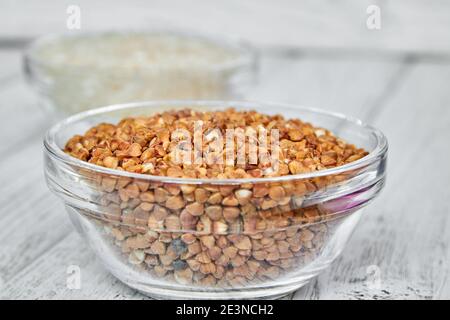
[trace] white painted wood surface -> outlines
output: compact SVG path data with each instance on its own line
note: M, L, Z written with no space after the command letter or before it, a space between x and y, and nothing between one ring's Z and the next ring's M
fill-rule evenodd
M250 8L258 8L255 23L239 30L239 23L219 25L211 22L224 16L221 8L209 3L197 10L204 20L181 14L187 5L172 6L156 1L158 5L147 15L137 16L136 20L145 19L195 29L210 25L212 31L231 33L237 30L261 46L283 46L292 44L301 50L317 46L327 49L326 39L330 39L328 22L336 28L337 36L328 43L329 47L347 49L346 53L337 55L312 52L297 54L277 54L275 50L262 55L259 83L247 94L247 99L276 101L320 107L359 117L383 130L388 137L390 145L387 183L384 191L374 203L367 207L365 215L341 257L324 273L293 295L293 299L450 299L450 173L448 140L450 136L450 58L446 42L437 40L448 39L448 28L442 28L449 20L447 2L434 1L428 2L412 1L410 6L402 7L396 2L388 2L394 15L389 18L402 32L403 37L390 33L381 40L373 40L377 50L396 51L396 56L370 54L370 41L358 38L350 32L352 21L346 21L346 14L357 11L336 5L334 9L339 13L333 20L319 19L325 11L309 2L303 2L305 10L293 13L270 2L258 7L249 2L239 7L235 1L229 1L227 13L236 11L236 22L253 12ZM59 200L48 191L43 178L42 137L50 122L37 105L37 98L21 77L20 50L0 49L0 153L0 297L8 299L146 299L142 295L125 286L107 273L72 227ZM0 28L0 43L7 38L15 39L49 31L65 17L50 13L40 25L20 18L6 20L6 28ZM66 287L67 269L71 264L80 266L82 273L82 289L70 290ZM433 34L428 32L417 39L410 35L411 30L421 33L419 20L413 27L402 24L417 16L426 17ZM257 26L272 17L275 22L282 17L286 23L271 34L270 28L260 30ZM50 9L56 12L67 3L55 5L25 4L38 15ZM15 8L15 1L3 1L3 13L13 13L26 7ZM296 37L283 32L284 28L292 29L295 20L299 38L304 34L309 36L296 42ZM379 270L380 287L371 283L371 270ZM104 10L105 20L111 22L111 10ZM352 6L355 2L345 0L343 6ZM443 10L432 8L441 3ZM314 34L312 22L318 23ZM430 52L437 53L439 57L430 56ZM82 5L92 6L87 2L81 1ZM400 9L408 11L402 16Z
M385 61L356 58L325 59L306 56L291 59L270 56L263 58L260 82L249 94L250 99L272 100L325 107L360 117L378 126L387 134L390 144L390 154L387 188L376 201L366 209L366 214L342 256L332 267L306 287L297 292L294 298L450 298L449 267L450 221L448 200L450 196L450 170L448 166L448 139L450 135L450 94L447 86L450 80L450 66L426 61L410 61L403 59ZM72 230L61 203L48 191L43 180L41 137L49 123L36 105L35 97L22 79L17 58L18 52L10 52L3 56L11 71L1 74L0 103L2 154L0 176L0 229L0 275L2 280L1 297L6 298L49 299L53 298L140 299L145 297L121 284L106 272L77 234ZM80 265L82 272L82 290L70 290L66 288L67 269L68 265ZM381 289L367 287L367 268L374 265L380 269Z
M377 0L229 0L225 1L217 0L120 0L109 3L103 1L83 0L56 0L30 1L0 0L0 39L13 41L50 32L66 32L67 6L78 5L82 13L82 30L102 30L106 29L166 27L224 35L232 35L251 41L260 47L285 47L304 50L359 50L365 52L409 53L419 52L425 54L439 55L450 52L448 29L450 25L450 2L443 0L397 0L393 1ZM381 10L381 30L369 30L366 25L368 5L377 5Z

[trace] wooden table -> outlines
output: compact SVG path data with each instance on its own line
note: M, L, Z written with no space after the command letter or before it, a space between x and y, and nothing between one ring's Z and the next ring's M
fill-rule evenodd
M299 47L292 51L265 50L262 55L259 82L247 95L247 99L264 101L268 100L320 107L358 117L382 130L388 137L390 146L387 185L378 199L366 209L365 215L342 255L322 274L290 297L296 299L434 299L450 298L450 148L450 57L443 49L439 55L408 49L391 54L374 54L357 50L310 52ZM37 99L25 82L21 74L21 50L4 44L0 51L0 139L0 278L0 297L11 299L146 299L142 295L122 284L106 271L71 226L61 202L47 190L43 177L42 148L42 136L50 124L48 118L37 106ZM67 268L71 265L81 266L82 286L80 290L67 289Z

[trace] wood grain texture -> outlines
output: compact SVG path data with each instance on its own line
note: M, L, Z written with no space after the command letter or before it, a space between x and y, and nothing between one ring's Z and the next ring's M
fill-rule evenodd
M168 27L224 35L231 35L250 40L259 47L282 47L327 50L331 49L388 52L415 52L436 54L449 53L448 29L450 16L450 2L441 0L401 0L393 1L371 0L351 0L331 1L323 0L307 1L285 0L251 0L243 1L235 0L221 1L197 0L193 3L189 1L177 0L125 0L115 1L114 5L92 0L79 0L75 3L82 9L82 31L109 29L130 28ZM0 37L6 42L52 32L66 32L67 6L75 4L69 0L54 0L35 2L19 2L12 0L3 0L0 15L1 26ZM368 15L366 11L369 5L378 5L381 10L381 30L370 30L365 26ZM39 17L38 24L35 17Z
M135 291L122 284L105 270L97 260L84 241L75 232L71 232L63 240L56 243L54 247L34 261L34 262L10 279L4 286L3 291L7 298L14 299L18 298L25 299L144 299L146 298ZM68 289L66 282L68 278L68 268L73 265L79 266L81 270L81 290L76 290Z
M448 199L450 199L450 170L448 166L449 149L445 147L450 136L450 111L448 107L450 100L447 86L450 76L450 65L415 64L411 66L407 75L379 114L370 120L383 130L389 139L390 146L388 170L388 180L385 190L377 201L367 208L365 217L339 260L328 270L308 286L298 292L295 298L348 299L346 298L367 299L371 298L390 299L426 298L430 299L449 298L450 224ZM369 272L372 265L380 269L380 288L371 287Z
M260 101L273 101L305 106L321 108L336 112L340 112L354 117L365 118L373 109L377 109L380 98L385 95L392 83L403 71L405 64L405 58L386 60L375 59L371 60L361 59L356 55L338 58L327 57L319 58L313 55L300 55L302 56L289 58L268 56L262 60L259 76L260 81L247 95L248 99Z
M249 92L248 97L255 100L270 100L322 107L360 117L379 127L387 134L390 144L390 154L387 185L380 198L366 209L366 214L343 254L329 269L294 295L294 299L379 299L406 298L437 299L450 297L449 261L450 225L448 200L450 196L450 170L447 163L450 115L448 85L450 78L450 66L405 57L391 60L363 59L356 57L321 57L304 55L296 57L263 56L259 83ZM13 79L0 86L0 114L3 124L0 130L2 157L0 163L0 222L0 272L0 296L9 299L145 299L147 298L120 283L105 270L88 247L72 228L61 203L46 188L42 171L42 135L50 122L36 106L36 100L20 76L19 52L9 56L10 70L2 72ZM67 269L71 264L80 266L82 273L82 286L80 290L67 289ZM372 265L380 270L380 289L371 285L369 272ZM17 123L27 129L18 130Z

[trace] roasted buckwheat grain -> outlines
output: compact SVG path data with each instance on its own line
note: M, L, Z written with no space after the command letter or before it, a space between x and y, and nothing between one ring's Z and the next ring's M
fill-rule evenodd
M89 176L87 180L98 182L99 197L98 201L102 214L100 221L108 227L116 245L120 247L130 264L144 268L156 276L174 280L182 284L205 286L234 287L277 278L296 267L309 263L318 254L337 223L328 218L329 213L319 205L303 207L304 199L310 193L341 181L347 177L337 176L276 182L258 182L258 178L272 177L310 172L343 165L364 157L367 152L343 141L325 129L314 127L297 119L287 120L278 115L270 116L251 111L242 112L230 109L224 111L202 112L187 109L162 113L147 117L125 118L116 125L103 123L92 128L83 135L74 136L66 143L65 152L83 161L113 169L137 173L178 178L203 178L212 181L203 184L165 183L150 179L133 179L110 175ZM202 121L202 132L207 137L214 136L213 130L218 128L224 137L227 129L265 128L279 130L278 170L273 170L265 163L260 162L253 164L194 162L176 163L172 157L175 148L179 148L182 137L172 134L178 129L185 129L194 137L195 121ZM237 179L250 178L255 182L235 184L215 184L214 179ZM257 145L270 153L274 152L270 146ZM231 150L237 156L240 145ZM225 156L212 152L215 159ZM207 148L208 144L204 138L202 148ZM89 212L90 216L99 216L94 213Z

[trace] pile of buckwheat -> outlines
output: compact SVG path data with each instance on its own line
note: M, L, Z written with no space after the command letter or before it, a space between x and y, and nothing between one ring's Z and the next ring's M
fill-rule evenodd
M99 204L102 208L102 223L108 226L114 240L130 263L149 271L159 277L164 276L179 283L206 286L233 287L280 277L283 273L313 260L320 252L326 239L338 222L325 218L329 213L318 205L305 207L303 203L304 196L343 178L294 179L280 182L259 182L255 179L305 173L343 165L364 157L367 152L343 141L327 130L296 119L285 119L280 115L271 116L252 111L237 111L233 109L203 112L186 109L161 113L146 117L125 118L116 125L103 123L92 128L83 135L74 136L66 143L65 152L83 161L113 169L145 174L181 178L195 178L212 179L201 183L174 183L145 179L98 174ZM229 129L242 129L244 133L277 130L278 145L255 141L256 151L268 154L273 160L238 163L236 154L250 155L252 151L248 144L235 143L229 147L219 136L225 137ZM215 184L214 179L235 179L254 178L253 182ZM180 151L193 151L181 162L173 156ZM229 160L225 156L231 152L235 156ZM198 161L198 155L206 155Z

